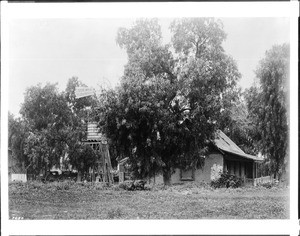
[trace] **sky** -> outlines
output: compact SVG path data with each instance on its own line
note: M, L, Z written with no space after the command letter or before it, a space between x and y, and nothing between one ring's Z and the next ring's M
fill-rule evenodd
M9 25L9 86L8 99L9 111L18 116L21 104L24 100L25 89L40 83L44 86L47 82L56 83L61 91L65 89L68 79L75 76L87 85L95 88L99 85L113 87L117 84L123 72L127 59L126 51L119 48L115 41L119 27L131 27L136 19L132 18L87 19L50 19L13 19ZM226 52L234 58L242 75L239 85L244 89L249 87L253 84L255 77L254 71L267 50L276 44L288 43L290 35L289 18L219 18L223 23L227 38L223 45ZM166 43L170 42L171 33L168 28L172 18L158 18L162 27L163 39Z

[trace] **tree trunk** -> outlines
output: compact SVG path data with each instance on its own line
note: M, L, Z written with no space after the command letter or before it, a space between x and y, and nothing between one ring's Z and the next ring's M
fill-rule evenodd
M273 177L274 175L273 179L274 177L274 180L277 180L277 171L274 171Z
M170 186L171 184L171 169L170 167L166 167L164 168L163 169L163 177L164 185L166 186Z

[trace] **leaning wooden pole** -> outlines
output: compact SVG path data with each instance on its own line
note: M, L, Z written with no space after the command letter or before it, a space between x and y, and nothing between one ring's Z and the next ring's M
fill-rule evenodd
M108 144L103 142L102 141L100 150L101 154L101 164L102 164L101 168L103 175L102 182L104 183L113 184L113 180L112 169L111 161L109 151Z
M108 175L108 180L109 184L113 184L114 180L113 182L113 175L111 171L112 169L111 161L109 151L108 144L106 147L107 167L106 165L107 169Z

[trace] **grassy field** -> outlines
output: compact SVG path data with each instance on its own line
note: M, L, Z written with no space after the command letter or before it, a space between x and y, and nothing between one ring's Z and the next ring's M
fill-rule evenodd
M9 185L9 208L10 219L284 219L289 218L289 188L285 187L273 187L269 189L262 187L253 187L233 189L214 189L208 186L199 185L198 186L193 183L188 183L169 187L157 186L148 191L128 191L121 189L117 186L109 187L105 187L101 184L85 183L74 183L68 182L43 184L38 182L33 182L29 183L13 183Z

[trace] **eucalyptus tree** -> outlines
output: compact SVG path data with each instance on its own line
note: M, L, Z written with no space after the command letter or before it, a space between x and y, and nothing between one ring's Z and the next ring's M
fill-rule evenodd
M276 45L266 52L265 57L260 61L256 71L256 75L259 80L259 86L252 86L247 92L247 103L251 120L257 128L260 137L259 142L259 147L261 152L270 161L270 169L276 178L280 178L285 171L285 167L288 161L289 121L289 115L288 111L289 105L289 61L290 49L288 44L281 45Z
M28 125L28 134L25 140L24 149L24 153L27 155L33 171L38 174L42 170L47 171L56 165L60 166L60 158L65 155L66 147L66 141L69 136L69 131L72 124L70 123L71 111L67 105L64 95L58 91L57 85L48 83L43 88L40 84L28 88L25 93L24 103L22 105L20 112L22 118Z
M218 127L218 120L223 114L224 108L230 100L226 99L236 87L236 81L241 77L234 60L225 53L222 44L226 37L220 22L210 18L175 19L170 26L172 37L172 43L163 45L162 32L157 19L143 19L137 20L134 26L129 29L122 28L118 30L117 41L118 45L126 50L128 59L120 85L116 90L103 93L100 104L104 104L99 115L100 124L112 142L116 144L120 156L129 156L130 164L136 176L141 177L147 177L159 172L163 174L165 184L170 184L172 171L176 167L189 168L202 165L206 151L207 144L214 136L215 131Z

